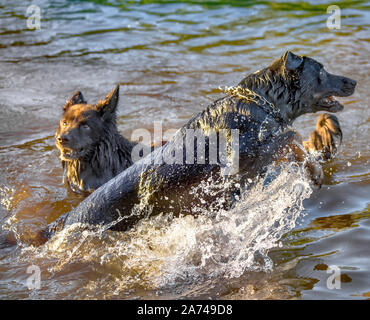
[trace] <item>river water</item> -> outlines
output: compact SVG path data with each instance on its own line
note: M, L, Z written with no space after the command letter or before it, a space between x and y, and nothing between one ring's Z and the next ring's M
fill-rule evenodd
M165 298L262 299L365 299L370 297L370 257L369 98L369 35L370 7L367 1L336 1L341 10L341 29L329 29L327 25L329 1L140 1L94 0L90 1L44 0L27 1L10 0L0 3L0 299L161 299ZM137 127L153 131L153 121L161 121L165 130L178 128L222 94L218 87L236 85L244 76L265 66L288 50L315 58L323 63L328 71L356 79L358 84L354 95L340 100L346 108L338 115L344 135L342 150L336 159L324 165L326 181L320 190L312 189L299 168L287 166L279 177L266 189L257 184L232 211L219 213L215 221L204 216L169 219L166 215L146 220L127 233L77 231L70 227L45 244L36 246L31 241L38 230L78 204L83 198L68 191L63 182L63 174L54 143L54 134L66 99L76 90L81 90L90 103L102 99L117 82L121 84L118 123L119 130L128 138ZM27 9L32 3L41 9L41 30L30 30L27 26ZM313 129L317 115L309 114L297 120L293 126L305 137ZM32 265L40 269L40 288L29 288L30 269ZM333 276L336 269L340 287L333 288Z

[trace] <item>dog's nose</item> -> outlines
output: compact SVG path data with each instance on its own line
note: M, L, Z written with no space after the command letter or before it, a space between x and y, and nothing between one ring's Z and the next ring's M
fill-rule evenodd
M355 80L348 78L345 79L345 84L348 84L354 87L356 86L357 82Z
M69 141L69 139L64 135L58 135L56 138L56 141L57 139L58 143L62 143L61 144Z
M355 80L351 79L349 79L350 86L351 84L354 88L356 86L357 82Z

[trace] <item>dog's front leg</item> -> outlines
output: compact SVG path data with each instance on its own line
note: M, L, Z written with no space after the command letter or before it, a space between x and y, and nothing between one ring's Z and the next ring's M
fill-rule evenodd
M262 153L263 157L266 161L274 162L278 166L283 162L296 162L303 163L308 175L315 186L321 187L323 180L323 173L322 168L319 162L315 159L309 156L303 145L302 137L295 131L291 130L284 133L276 137L262 148Z
M320 162L325 162L335 157L342 142L342 131L337 117L331 114L326 113L319 115L316 125L316 129L310 133L309 140L302 142L301 137L297 134L296 138L290 142L288 150L293 152L289 154L294 156L295 160L300 161L304 161L306 169L311 179L316 186L321 187L324 176ZM304 150L301 148L303 144Z
M309 140L302 143L307 151L315 156L318 160L322 161L326 161L331 159L335 157L342 142L342 131L338 120L336 116L328 113L324 113L319 116L316 123L316 129L310 133Z

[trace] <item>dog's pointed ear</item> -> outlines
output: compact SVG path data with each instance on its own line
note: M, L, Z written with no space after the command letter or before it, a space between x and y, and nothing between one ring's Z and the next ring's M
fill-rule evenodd
M119 97L119 85L117 85L112 91L107 94L104 100L98 102L95 106L96 109L101 115L104 119L108 119L115 115L118 103Z
M67 100L63 108L64 113L65 112L72 106L78 104L85 104L87 103L84 98L81 92L80 91L76 91L69 100Z
M283 58L285 69L289 71L293 71L297 69L303 62L303 58L300 56L296 55L290 51L288 51L284 54Z

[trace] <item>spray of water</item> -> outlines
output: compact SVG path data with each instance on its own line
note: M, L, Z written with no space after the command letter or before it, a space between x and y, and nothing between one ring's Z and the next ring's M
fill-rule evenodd
M274 179L259 179L252 187L246 188L233 208L229 210L220 209L216 214L201 214L197 217L185 216L174 218L170 215L163 214L143 220L131 230L123 233L113 232L102 229L96 230L87 230L79 225L73 225L60 232L40 248L24 248L24 257L29 257L27 251L32 250L33 258L43 262L51 280L59 275L75 269L93 272L95 277L85 281L83 287L87 294L99 290L108 298L130 292L144 290L156 290L175 286L179 284L215 280L221 278L236 278L249 271L272 271L273 263L268 254L270 249L279 245L279 241L284 234L294 228L303 208L302 203L312 192L303 168L293 163L282 164L277 172L275 167L270 170ZM214 190L214 185L204 184L208 190ZM45 266L45 258L48 262Z

